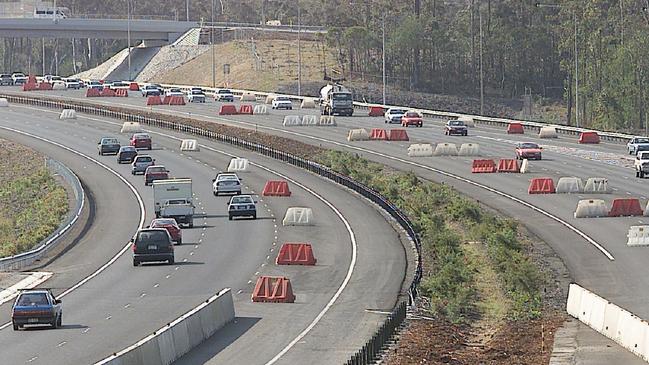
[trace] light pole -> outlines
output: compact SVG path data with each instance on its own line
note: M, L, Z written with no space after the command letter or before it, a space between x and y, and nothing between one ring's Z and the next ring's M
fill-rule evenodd
M130 32L131 14L130 4L131 0L127 0L127 23L128 55L128 67L129 81L132 81L132 77L131 58L131 36Z
M297 4L297 20L298 32L297 36L298 54L298 96L301 96L301 48L300 35L301 31L300 22L300 1L296 0Z
M484 115L484 96L483 65L483 36L482 19L482 15L479 9L479 19L480 41L480 115Z
M216 79L215 64L214 38L214 16L215 4L215 0L211 0L211 19L210 36L211 58L211 62L212 84L212 88L215 88Z
M387 105L386 104L386 71L385 38L385 12L383 12L382 15L382 94L383 106Z
M575 123L576 127L580 127L579 114L579 96L578 65L578 32L576 10L572 10L574 23L574 53L575 67L574 71L575 77ZM550 8L559 8L563 7L559 4L548 4L536 3L535 6L541 8L545 7Z
M189 22L189 0L186 0L186 21Z

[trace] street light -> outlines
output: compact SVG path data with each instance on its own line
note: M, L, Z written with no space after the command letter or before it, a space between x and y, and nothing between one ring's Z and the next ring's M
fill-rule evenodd
M300 1L296 0L297 6L297 20L298 32L297 36L298 54L298 96L301 96L301 48L300 35L301 31L300 22Z
M214 16L215 4L215 0L211 0L211 19L210 36L211 58L211 62L212 84L212 88L215 88L216 79L215 64L214 38Z
M382 96L383 106L387 105L386 104L386 68L385 45L385 12L386 11L382 12Z
M578 128L580 126L579 119L579 106L578 89L579 85L578 78L578 33L576 11L572 10L574 22L574 30L575 38L574 40L575 68L574 72L575 76L575 123ZM550 8L559 8L563 7L559 4L546 4L536 3L535 6L541 8L545 7Z
M129 81L132 81L131 54L131 36L130 32L131 18L131 8L130 6L131 0L127 0L127 27L128 49L128 67Z

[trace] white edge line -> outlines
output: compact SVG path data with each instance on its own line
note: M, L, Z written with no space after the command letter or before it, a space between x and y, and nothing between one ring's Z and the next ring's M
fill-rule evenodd
M64 149L72 153L82 157L94 163L107 170L116 176L125 184L126 184L136 197L140 206L140 220L138 228L139 229L143 228L145 217L145 207L142 198L133 185L117 172L103 163L85 154L57 142L26 132L21 131L10 127L0 126L0 128L6 130L33 138L56 146ZM56 297L62 298L86 283L90 280L97 276L116 261L130 247L130 243L127 243L124 247L107 262L92 273ZM0 326L0 330L8 327L11 323L11 321Z

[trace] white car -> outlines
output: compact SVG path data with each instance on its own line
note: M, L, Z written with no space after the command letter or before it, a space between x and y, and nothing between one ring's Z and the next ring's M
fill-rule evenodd
M213 180L213 195L217 196L220 194L233 194L237 195L241 194L241 181L237 174L233 173L219 173Z
M64 83L67 89L80 89L81 87L79 80L72 78L66 78L64 79L63 80L63 84Z
M27 82L28 80L28 78L25 74L21 73L13 73L11 76L12 79L14 83L14 85L21 85Z
M192 88L187 94L189 103L190 102L196 102L205 103L206 98L205 94L201 88Z
M230 102L234 102L234 96L232 92L228 89L219 89L215 94L215 100L223 102L224 101Z
M292 103L289 97L287 96L276 96L272 102L272 109L283 109L292 110Z
M183 97L186 95L178 88L170 88L165 92L165 96L170 96L168 97L174 96L178 96Z
M407 110L402 108L390 108L384 113L385 119L385 123L401 123L401 119L403 115L407 112Z

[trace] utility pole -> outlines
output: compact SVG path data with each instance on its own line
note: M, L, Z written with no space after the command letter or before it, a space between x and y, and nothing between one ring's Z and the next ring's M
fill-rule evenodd
M131 36L130 32L131 18L131 13L130 4L131 0L127 0L127 27L128 49L128 67L129 81L132 81L132 77L131 58Z
M385 107L386 103L386 65L385 38L385 12L383 12L382 19L382 82L383 90L382 88L383 104Z
M479 16L480 14L480 115L484 115L484 73L482 69L482 12L479 8L478 11Z
M212 0L211 9L211 19L210 36L211 58L211 62L212 84L212 88L215 88L216 79L215 62L214 38L214 16L215 4L215 0Z
M300 35L301 31L300 22L300 4L299 0L296 0L297 4L297 19L298 33L297 37L298 53L298 96L301 96L301 48Z
M45 40L46 39L42 38L42 74L43 76L46 74L45 71Z
M189 0L186 0L186 21L189 22Z
M580 127L579 117L580 113L579 108L579 98L578 67L578 33L577 22L576 11L573 11L574 19L574 24L575 40L574 44L575 54L575 107L576 127Z

